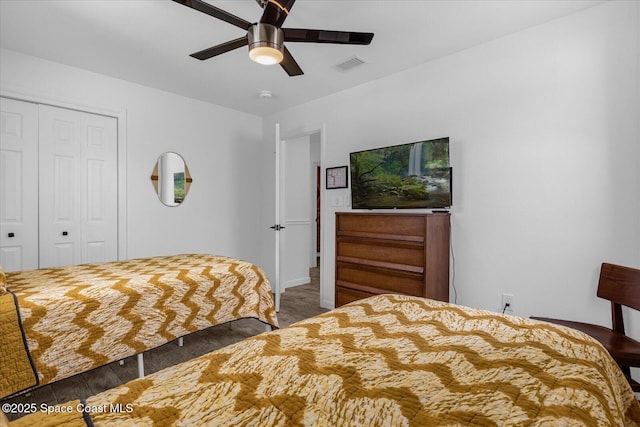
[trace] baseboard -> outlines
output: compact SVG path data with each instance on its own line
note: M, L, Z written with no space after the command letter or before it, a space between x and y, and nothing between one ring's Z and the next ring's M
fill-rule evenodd
M305 277L294 279L288 281L283 284L283 291L290 287L292 287L307 284L311 282L310 276L306 276L308 277Z
M335 301L331 300L321 300L320 305L323 308L331 310L335 308Z

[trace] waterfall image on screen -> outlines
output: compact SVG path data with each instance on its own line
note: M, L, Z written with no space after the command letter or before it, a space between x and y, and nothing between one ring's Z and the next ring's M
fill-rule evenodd
M445 208L451 206L451 170L449 160L449 138L439 139L392 146L351 153L350 158L352 193L352 208L357 209L420 208Z

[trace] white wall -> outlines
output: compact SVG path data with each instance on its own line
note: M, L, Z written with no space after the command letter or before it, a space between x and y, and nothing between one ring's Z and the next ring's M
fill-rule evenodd
M261 118L254 116L105 76L5 50L0 50L0 93L19 93L84 106L114 110L126 110L126 175L128 236L126 244L128 258L191 252L203 252L241 257L254 262L260 261L260 248L256 243L257 227L256 214L262 176L258 172L262 161ZM175 151L184 157L194 180L187 197L180 207L165 207L155 194L150 178L158 156L165 151Z
M447 136L451 138L451 159L454 169L453 246L455 253L455 284L458 303L498 311L503 291L514 294L515 313L523 316L540 315L609 323L609 304L595 297L599 265L604 261L640 267L640 202L639 57L640 3L615 1L440 59L408 71L264 118L265 141L272 141L274 124L279 121L285 134L326 126L325 168L347 164L351 151ZM334 211L350 208L325 205L323 220L324 258L322 269L327 291L323 306L333 305L334 267ZM629 318L628 333L640 338L640 317ZM323 198L350 193L323 190ZM264 197L267 212L272 192L268 188ZM265 176L273 174L267 166Z

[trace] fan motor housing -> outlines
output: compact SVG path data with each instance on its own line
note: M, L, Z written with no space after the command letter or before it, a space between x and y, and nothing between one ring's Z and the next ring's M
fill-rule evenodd
M263 47L272 48L277 50L283 53L284 39L284 32L279 28L273 25L260 23L257 23L248 28L248 42L249 52L255 48Z

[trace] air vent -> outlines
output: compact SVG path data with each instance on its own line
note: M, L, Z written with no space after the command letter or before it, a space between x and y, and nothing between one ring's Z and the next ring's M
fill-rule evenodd
M343 72L350 71L354 68L364 64L366 63L363 59L356 56L353 56L353 57L335 66L338 70L343 71Z

